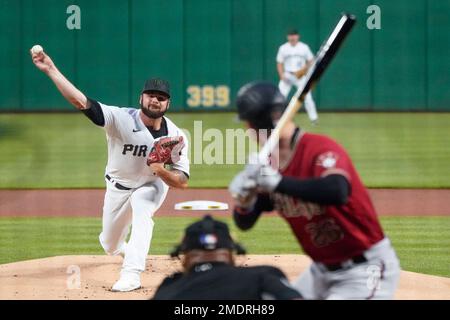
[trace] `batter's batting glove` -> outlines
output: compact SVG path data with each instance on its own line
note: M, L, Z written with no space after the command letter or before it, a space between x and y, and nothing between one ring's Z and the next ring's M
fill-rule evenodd
M245 170L237 174L233 179L228 188L231 195L235 201L237 206L243 209L250 210L252 209L257 199L256 181L250 177Z
M257 188L258 191L263 192L273 192L277 187L282 179L282 175L277 171L273 169L270 165L264 165L262 166L261 166L258 174L256 175L255 180Z
M250 185L259 192L273 192L279 184L282 178L281 174L276 170L275 170L268 164L248 164L244 170L245 173Z

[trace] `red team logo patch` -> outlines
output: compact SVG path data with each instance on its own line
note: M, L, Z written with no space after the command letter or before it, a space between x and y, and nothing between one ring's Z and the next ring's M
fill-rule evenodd
M339 157L337 154L331 151L329 151L319 155L319 156L316 161L316 165L320 166L326 169L335 168Z

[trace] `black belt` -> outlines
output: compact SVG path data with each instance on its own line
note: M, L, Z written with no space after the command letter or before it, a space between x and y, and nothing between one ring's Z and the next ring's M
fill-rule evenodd
M112 182L117 189L122 190L130 190L133 188L129 188L122 185L120 183L114 182L112 178L108 175L104 176L111 182Z
M337 271L345 268L349 265L353 264L354 265L364 263L368 261L366 257L363 255L358 255L348 260L343 263L335 264L323 264L328 271Z

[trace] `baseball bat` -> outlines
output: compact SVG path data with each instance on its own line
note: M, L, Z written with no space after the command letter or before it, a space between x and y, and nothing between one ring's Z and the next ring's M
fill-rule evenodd
M267 163L269 157L278 143L280 132L293 117L300 108L307 94L316 84L326 69L337 52L342 43L353 27L356 21L356 16L349 14L343 14L336 26L329 37L322 45L316 55L313 62L306 75L306 80L303 86L299 88L293 96L281 117L272 131L269 138L258 154L258 159L260 163Z

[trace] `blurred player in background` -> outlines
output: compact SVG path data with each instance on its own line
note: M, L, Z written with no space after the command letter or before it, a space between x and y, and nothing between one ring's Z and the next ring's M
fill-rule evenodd
M181 254L183 272L178 272L166 278L158 288L153 299L162 300L180 299L185 300L231 300L294 299L300 299L301 295L291 287L282 271L277 268L270 266L240 267L234 265L234 250L239 254L245 254L245 250L241 246L234 242L225 223L215 220L210 216L205 216L202 220L198 221L187 227L181 244L171 253L171 257L177 257Z
M280 79L278 87L283 96L287 98L291 90L292 86L294 86L296 90L300 87L304 85L305 75L314 58L314 56L308 45L300 41L300 36L297 30L293 29L287 33L287 42L280 46L276 57L277 67L277 71ZM318 120L318 117L314 100L310 91L305 98L304 105L310 120L313 124L317 124Z
M278 159L271 159L280 166L276 169L266 164L250 164L234 178L229 187L230 192L235 199L234 218L237 225L240 229L246 230L252 227L263 212L277 211L288 223L305 253L311 257L313 262L294 284L305 299L390 299L394 296L400 273L399 261L389 239L385 236L367 190L364 186L349 156L343 147L328 137L316 134L306 133L290 120L280 133ZM256 130L273 128L286 106L286 102L276 86L265 82L255 82L242 87L238 94L237 105L240 119L245 121L248 126Z

